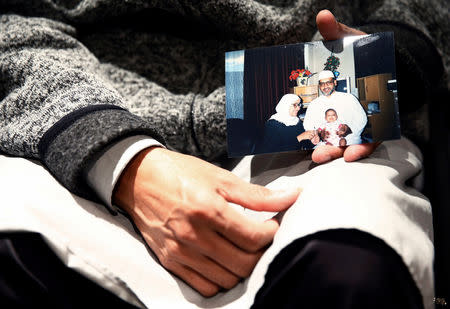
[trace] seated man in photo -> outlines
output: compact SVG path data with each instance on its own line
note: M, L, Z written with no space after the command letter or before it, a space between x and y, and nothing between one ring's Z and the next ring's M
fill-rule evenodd
M339 116L340 122L347 124L344 135L346 139L346 145L359 144L361 143L361 134L367 122L367 117L365 111L356 97L350 94L336 91L337 82L333 73L327 69L319 73L319 89L322 95L312 101L308 107L303 123L305 130L305 135L310 134L319 128L323 122L324 114L330 108L334 109ZM347 132L349 127L352 128L351 133Z

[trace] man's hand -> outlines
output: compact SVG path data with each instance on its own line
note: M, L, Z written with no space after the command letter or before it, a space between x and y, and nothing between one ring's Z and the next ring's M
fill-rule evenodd
M354 161L369 156L375 150L379 143L368 143L366 144L352 145L345 147L338 147L325 145L317 147L312 154L312 160L317 163L324 163L343 156L345 161ZM351 35L362 35L367 33L349 27L341 23L337 22L335 18L331 12L327 10L321 10L316 17L316 21L318 29L325 40L335 40Z
M130 215L146 241L163 266L205 296L212 296L222 289L229 289L236 285L241 279L249 276L266 247L271 242L279 226L277 221L255 222L236 212L227 202L231 202L253 210L278 212L284 210L293 204L298 196L299 190L284 192L272 191L264 187L247 183L231 173L197 158L181 154L163 148L153 147L142 151L133 159L122 174L113 196L113 202L124 209Z
M352 130L345 124L340 124L336 133L339 137L344 137L352 133Z

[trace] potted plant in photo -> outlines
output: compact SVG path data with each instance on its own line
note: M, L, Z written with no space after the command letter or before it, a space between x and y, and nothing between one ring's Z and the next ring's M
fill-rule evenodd
M297 83L297 86L307 86L309 77L313 75L308 69L296 69L292 71L289 77L289 80L298 82Z

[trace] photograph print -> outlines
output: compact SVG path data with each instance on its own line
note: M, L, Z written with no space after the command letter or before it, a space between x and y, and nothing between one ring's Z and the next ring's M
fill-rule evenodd
M226 52L225 58L227 141L229 157L237 157L252 154L305 150L310 150L321 145L346 146L353 144L367 143L400 138L400 132L394 50L394 39L392 31L367 35L353 36L333 41L320 41Z

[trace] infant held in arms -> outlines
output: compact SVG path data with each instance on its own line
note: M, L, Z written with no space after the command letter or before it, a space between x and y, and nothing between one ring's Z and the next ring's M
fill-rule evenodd
M330 108L326 110L325 115L325 122L317 130L316 136L312 140L313 144L325 145L342 146L346 146L347 142L345 136L353 132L351 130L347 125L343 123L338 120L338 116L335 110Z

